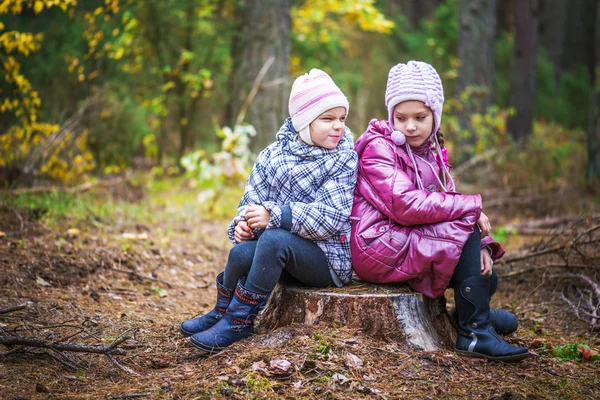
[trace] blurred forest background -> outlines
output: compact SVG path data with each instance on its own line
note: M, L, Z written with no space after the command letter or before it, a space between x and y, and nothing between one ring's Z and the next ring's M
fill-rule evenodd
M72 186L134 170L150 171L153 176L177 175L186 172L211 187L243 182L256 153L272 141L286 116L290 84L295 77L315 67L328 71L350 99L349 126L358 138L371 118L386 118L383 96L389 67L415 58L433 64L443 77L446 100L442 125L456 172L466 182L500 184L513 189L539 189L566 185L593 188L600 173L600 131L599 108L600 8L595 0L84 0L0 0L0 59L3 71L0 87L0 186L5 189L35 186Z

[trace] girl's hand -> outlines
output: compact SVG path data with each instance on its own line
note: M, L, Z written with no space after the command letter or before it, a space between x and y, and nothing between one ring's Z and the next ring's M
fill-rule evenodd
M482 212L481 211L480 217L477 222L477 224L481 232L481 238L483 238L491 233L491 225L489 220L487 216Z
M244 241L249 241L254 239L254 234L249 226L245 220L240 220L237 224L234 230L234 240L238 243Z
M489 252L487 248L485 247L481 249L480 253L481 271L481 275L484 276L490 276L492 273L493 261Z
M248 225L251 229L262 228L266 228L270 221L270 212L266 210L263 206L251 204L247 208L245 216Z

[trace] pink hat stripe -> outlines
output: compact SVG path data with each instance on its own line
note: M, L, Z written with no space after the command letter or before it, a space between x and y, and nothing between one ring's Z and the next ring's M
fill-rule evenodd
M320 115L324 112L337 107L344 107L348 113L349 105L347 98L327 73L318 69L312 69L310 72L299 77L293 83L289 99L289 112L295 131L300 132L305 128Z
M339 92L331 92L323 94L320 96L312 99L308 102L301 106L292 116L297 115L301 112L318 102L329 96L334 96L339 95Z

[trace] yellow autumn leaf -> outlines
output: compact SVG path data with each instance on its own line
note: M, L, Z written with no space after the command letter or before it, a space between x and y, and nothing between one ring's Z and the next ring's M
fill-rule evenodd
M67 235L72 237L77 236L80 234L80 230L76 228L71 228L67 230Z
M6 234L4 232L0 231L0 239L2 239L6 238Z
M44 5L42 1L35 1L34 6L34 10L35 14L39 14L43 9Z

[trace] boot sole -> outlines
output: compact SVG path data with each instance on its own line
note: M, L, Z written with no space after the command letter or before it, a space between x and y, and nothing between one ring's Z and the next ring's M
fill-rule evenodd
M190 336L189 341L193 346L202 351L211 354L215 354L225 349L225 347L222 348L218 347L208 346L202 343L197 341L192 337L191 338Z
M198 332L189 332L183 329L182 324L180 324L179 329L180 333L185 337L189 337Z
M476 358L483 358L495 361L510 362L515 362L520 361L530 356L529 352L505 356L491 356L480 353L474 352L465 351L457 349L454 349L456 353L461 356L466 356Z

